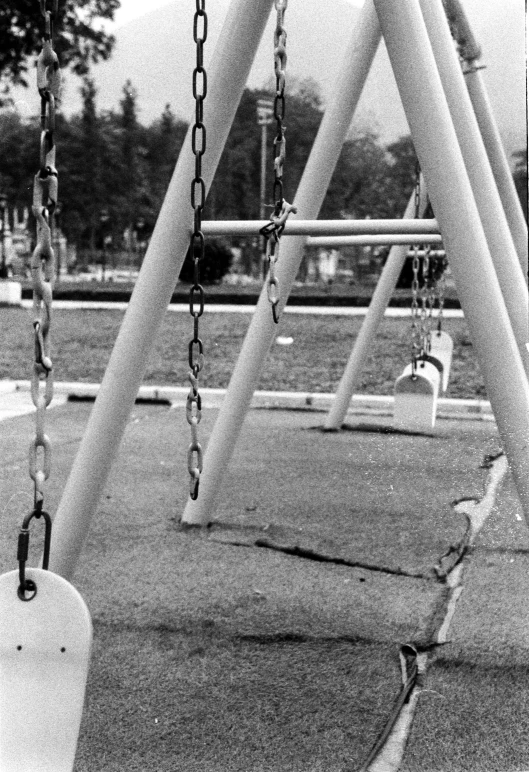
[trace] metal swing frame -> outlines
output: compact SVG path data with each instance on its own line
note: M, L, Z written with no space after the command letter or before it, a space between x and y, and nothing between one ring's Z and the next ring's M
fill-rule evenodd
M527 230L521 239L519 217L511 213L520 205L506 185L497 181L509 166L497 145L490 161L493 118L484 98L472 108L452 43L441 0L366 0L344 56L344 61L296 195L297 215L290 218L288 228L296 228L296 222L316 219L381 37L385 40L416 150L454 277L458 293L485 380L487 391L526 517L529 522L529 386L524 365L529 355L526 349L527 294L518 303L527 257ZM194 172L194 158L187 140L180 155L111 358L55 518L49 568L67 578L72 575L137 394L149 354L178 277L190 238L189 182ZM232 0L212 61L204 121L208 127L208 153L204 156L203 177L207 190L210 186L274 0ZM205 454L199 499L189 502L182 516L185 523L207 524L267 355L276 333L264 288L259 300ZM327 423L339 426L351 399L358 369L395 286L408 246L394 246L377 286L365 323L345 372ZM292 235L285 241L276 271L282 287L281 314L301 262L307 235ZM476 70L470 75L469 90L484 93ZM486 225L487 218L501 224L501 235L494 239ZM444 72L444 61L456 62L459 75ZM233 39L244 40L244 46L233 47ZM459 100L464 106L456 112L453 102Z

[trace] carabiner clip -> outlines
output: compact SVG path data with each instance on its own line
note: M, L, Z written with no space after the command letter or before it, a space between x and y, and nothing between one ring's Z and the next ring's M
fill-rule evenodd
M34 581L30 579L26 579L25 569L29 551L29 525L34 516L37 520L42 516L45 522L44 549L42 564L44 570L48 570L51 538L51 533L52 523L50 515L44 511L36 508L24 518L21 530L18 539L17 559L19 563L19 585L17 593L21 601L31 601L35 596L37 591L37 587Z

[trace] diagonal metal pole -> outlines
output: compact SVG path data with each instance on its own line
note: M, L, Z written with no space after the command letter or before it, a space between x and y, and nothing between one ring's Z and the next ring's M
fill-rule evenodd
M496 184L453 43L448 23L441 0L420 0L420 5L441 80L478 210L510 320L526 372L529 376L529 353L527 349L529 317L529 299L524 277Z
M361 12L351 40L345 53L342 69L336 80L334 92L323 118L295 198L298 213L296 219L315 219L322 204L356 107L380 40L380 30L372 0L366 0ZM211 435L205 456L198 500L188 502L182 518L183 522L193 524L205 524L210 521L212 510L254 393L267 355L278 329L273 320L266 289L263 288L219 414ZM276 270L281 289L280 313L284 306L302 260L305 240L304 236L292 236L281 241L281 251Z
M468 177L421 12L418 0L374 0L393 69L417 153L440 228L461 303L484 378L487 391L525 515L529 519L529 385L498 281Z
M195 177L195 161L188 132L133 293L92 412L54 521L50 563L50 569L68 578L72 575L92 518L115 457L141 382L149 354L178 278L189 245L193 219L190 197L191 180ZM207 150L203 158L202 176L209 189L245 85L258 45L271 10L272 0L233 0L230 7L209 68L209 88L204 104L204 120L208 133Z
M369 306L338 387L332 405L323 427L328 430L339 430L342 426L366 359L371 349L375 337L397 283L409 250L409 245L392 246L382 271ZM408 218L413 216L415 209L415 193L413 193L408 203L403 217ZM426 206L426 196L425 187L421 179L421 194L420 208L423 213Z
M479 63L482 54L480 46L474 34L461 0L442 0L459 48L459 54L465 63L464 72L468 91L489 159L524 276L527 282L528 262L528 232L527 225L498 129L481 74L482 67Z
M467 87L496 182L519 258L523 273L527 278L528 264L528 230L526 222L500 135L480 70L473 66L466 72L465 77Z

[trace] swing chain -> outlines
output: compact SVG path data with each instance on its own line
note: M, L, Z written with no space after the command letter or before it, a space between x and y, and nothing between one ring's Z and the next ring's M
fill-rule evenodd
M274 99L274 116L277 126L274 142L275 152L274 169L273 197L275 204L269 223L260 230L266 242L266 257L268 264L267 295L272 308L272 312L274 323L278 324L279 318L277 307L280 301L280 290L279 281L275 273L275 268L279 255L280 239L290 212L297 212L297 208L286 202L283 196L283 172L286 150L285 127L283 123L286 105L285 94L285 75L287 59L286 46L287 33L283 25L284 17L289 0L273 0L276 11L276 26L274 32L274 68L276 79L276 91Z
M420 268L419 249L419 245L414 245L412 253L412 273L413 271L411 286L412 295L411 308L412 329L411 352L412 375L416 375L417 361L422 353L422 339L421 330L419 324L419 272ZM420 219L420 200L421 196L420 179L420 167L418 161L416 165L414 196L414 213L415 219Z
M272 307L273 319L276 325L279 321L277 309L280 299L279 280L275 274L275 268L279 255L280 239L284 229L288 217L291 212L296 212L297 208L287 202L283 198L281 210L277 215L275 210L272 214L270 222L261 229L260 233L265 238L266 244L266 256L269 266L267 289L268 298Z
M415 245L413 251L412 266L413 276L411 285L412 295L411 309L412 327L411 359L412 363L412 371L415 375L417 364L417 360L420 358L422 351L421 343L422 339L419 324L419 305L418 301L419 293L419 271L420 267L419 250L418 245Z
M424 245L422 260L422 277L421 300L421 310L420 314L421 320L421 340L422 354L429 354L431 347L431 329L433 317L433 306L435 299L431 275L430 245Z
M29 601L35 597L37 590L36 585L34 581L26 578L25 569L29 551L29 524L33 518L39 519L43 518L45 527L44 544L44 548L42 562L42 568L48 571L51 539L51 535L52 523L50 515L40 507L37 507L24 518L18 539L17 558L19 565L19 585L17 593L20 600Z
M34 483L34 507L42 507L44 482L49 477L51 466L51 443L44 430L46 409L53 399L53 366L50 354L50 335L53 287L55 276L55 257L53 247L53 220L58 198L58 173L56 167L55 129L56 125L56 104L60 95L60 79L59 60L53 48L54 21L58 11L58 0L52 0L49 10L47 0L40 0L40 9L45 21L42 49L37 60L37 87L41 102L39 151L40 167L34 178L32 210L37 222L36 246L33 252L30 263L33 286L34 361L31 382L31 396L36 409L36 435L30 446L29 457L29 474ZM39 467L39 449L43 451Z
M195 122L191 131L191 139L192 151L195 157L195 174L191 184L191 205L194 211L194 221L190 244L190 255L193 262L193 284L190 290L189 301L189 310L193 320L193 336L188 347L188 362L191 369L188 375L191 385L186 404L186 417L191 429L191 441L188 451L188 469L190 476L190 496L193 501L198 497L199 482L202 469L202 449L198 439L197 427L201 419L201 398L199 394L198 377L204 365L203 343L199 335L199 320L204 311L204 291L200 281L200 265L205 253L205 241L202 229L202 213L205 205L206 188L202 173L202 158L206 149L206 128L203 122L203 102L207 93L207 73L203 65L203 45L207 38L208 20L205 8L205 0L196 0L196 8L193 25L193 38L196 45L196 65L193 71L192 82L192 91L195 102Z
M448 261L446 256L437 256L435 267L435 274L434 276L438 307L437 328L438 333L442 332L442 327L444 304L444 297L446 282L445 272L448 265Z

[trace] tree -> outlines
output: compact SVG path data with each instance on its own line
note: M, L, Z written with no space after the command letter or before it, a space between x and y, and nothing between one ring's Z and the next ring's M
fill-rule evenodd
M322 209L321 216L327 218L353 217L358 218L370 217L375 218L387 216L387 205L386 182L388 170L387 156L383 147L378 144L374 135L364 135L345 142L333 175Z
M70 66L76 74L82 76L88 74L90 64L109 58L115 41L114 36L107 33L101 22L113 20L114 14L120 4L120 0L61 0L55 26L54 47L62 67ZM9 81L18 85L27 85L28 59L41 51L44 21L38 0L16 0L16 2L3 2L0 6L0 72L4 84ZM50 11L53 5L47 0L46 5Z
M232 253L226 246L215 240L208 240L205 245L204 256L200 262L200 280L202 284L210 284L219 282L225 274L229 271L232 261ZM179 277L182 282L192 283L194 279L194 262L191 257L190 250L188 250Z
M161 117L153 123L146 134L146 152L145 159L148 167L149 181L154 211L158 212L162 204L181 148L183 144L187 129L187 124L176 118L169 104L167 104Z

